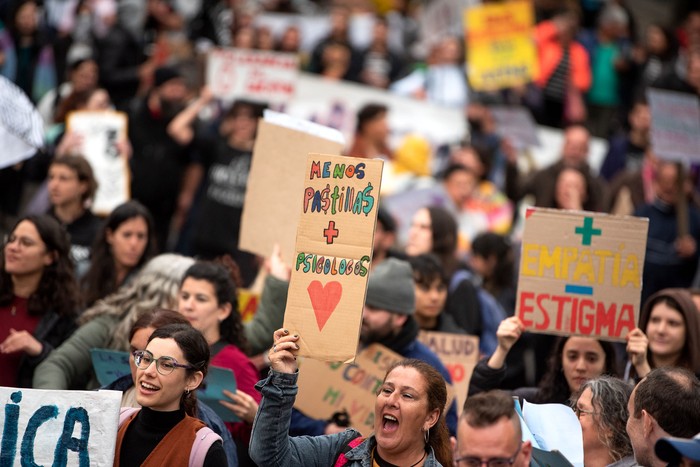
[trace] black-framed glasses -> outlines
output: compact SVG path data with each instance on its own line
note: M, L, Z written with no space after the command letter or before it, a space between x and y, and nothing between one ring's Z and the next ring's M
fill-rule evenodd
M455 459L456 465L460 467L481 467L485 466L490 467L509 467L513 465L522 447L522 441L511 458L492 458L484 460L480 458L471 456L466 456Z
M156 360L150 351L146 350L135 350L132 354L134 358L135 365L141 370L145 370L149 368L151 364L155 362L157 371L162 375L166 376L172 373L176 368L180 368L192 370L196 369L192 365L179 364L174 358L167 356L162 356Z

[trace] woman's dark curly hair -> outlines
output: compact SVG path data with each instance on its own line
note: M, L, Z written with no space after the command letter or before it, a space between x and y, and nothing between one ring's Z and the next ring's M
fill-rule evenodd
M79 311L81 303L79 289L74 274L74 266L70 258L70 242L68 234L55 218L47 215L29 215L22 218L14 225L5 245L13 240L14 232L19 224L26 221L33 224L46 248L46 251L54 256L54 261L44 268L37 288L28 299L28 310L30 315L41 316L51 309L62 316L73 316ZM14 297L13 283L11 275L5 270L5 250L4 246L0 256L0 306L8 306L12 301Z
M122 284L117 284L116 264L107 238L108 232L115 232L121 224L135 218L143 218L148 228L148 241L143 254L135 268L139 269L157 253L153 219L149 210L137 201L129 201L116 207L105 221L101 229L98 233L92 246L90 267L81 284L84 291L86 306L91 306L98 300L105 297L115 291Z
M208 261L198 261L186 271L181 284L182 284L189 278L206 281L212 285L214 289L218 306L225 304L231 304L231 311L227 317L219 323L219 328L221 340L236 346L245 353L248 351L248 344L245 334L241 316L238 310L237 290L231 272L224 266L216 262Z
M565 337L560 337L556 342L552 352L549 357L548 368L540 383L536 403L558 403L567 404L572 395L571 390L566 380L563 369L563 352L565 344L570 338L575 336L569 336ZM609 342L601 340L597 340L601 347L605 355L605 365L603 370L603 374L617 376L616 355L614 346Z

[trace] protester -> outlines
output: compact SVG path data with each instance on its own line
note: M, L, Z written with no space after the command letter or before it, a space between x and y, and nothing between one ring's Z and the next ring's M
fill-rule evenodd
M250 448L251 456L258 465L296 466L319 465L333 465L341 455L347 460L345 466L379 465L452 466L451 448L443 410L447 402L445 382L440 374L430 365L420 360L410 359L400 361L390 367L378 392L374 412L374 434L364 440L356 430L347 430L337 434L313 437L290 437L288 433L292 407L298 390L296 383L298 376L297 356L299 336L280 328L274 335L274 344L269 354L271 365L270 375L257 386L263 395L253 430Z
M655 445L655 453L658 458L669 463L668 465L679 465L685 467L692 467L697 466L700 462L700 435L695 435L692 439L668 437L659 439Z
M636 386L631 395L628 404L629 417L627 424L627 432L630 438L636 462L641 466L648 467L664 466L667 464L655 456L654 445L659 439L671 436L689 438L700 431L700 381L686 369L666 367L653 370Z
M96 61L90 57L82 56L83 57L75 58L68 63L68 80L64 82L57 87L48 91L37 105L37 107L46 125L53 123L55 114L61 102L74 92L82 92L96 87L98 79L98 69Z
M75 330L75 322L80 304L80 297L69 254L70 245L67 233L54 218L46 215L30 215L20 219L12 229L0 256L0 314L3 318L0 327L0 386L19 387L30 387L36 367L47 358L54 348L62 344Z
M190 452L197 441L198 430L206 425L196 418L196 390L201 384L208 371L209 359L209 348L203 336L190 326L175 324L156 329L151 335L146 348L134 352L134 362L138 369L136 373L137 401L143 408L122 422L117 435L114 466L142 465L145 460L160 465L189 466ZM201 465L205 467L226 465L227 461L220 437L211 433L216 439L209 448Z
M388 109L385 105L377 103L368 103L361 108L357 113L357 120L354 138L350 148L347 152L348 155L353 157L370 158L381 157L387 159L392 159L392 152L388 144L389 131L388 122Z
M521 424L512 399L507 393L500 391L490 391L481 394L470 396L465 403L459 423L455 465L472 467L485 465L507 465L515 467L529 467L532 448L531 441L522 441L522 433Z
M210 347L212 357L211 365L232 370L236 380L236 391L224 390L224 395L234 401L227 400L220 402L235 413L242 421L228 424L232 435L238 447L238 457L242 462L248 457L247 450L253 419L261 397L254 387L259 377L257 369L244 353L248 349L244 329L238 309L238 303L235 286L228 271L223 266L210 262L197 262L185 272L178 297L178 311L186 317L193 327L202 333Z
M136 273L152 258L156 251L155 228L154 221L149 211L142 205L135 201L130 201L116 207L106 219L101 229L95 237L91 252L90 265L82 280L82 285L87 306L91 306L97 301L116 291L122 286L129 283Z
M377 220L373 239L372 260L371 265L375 266L389 257L396 257L398 252L394 250L397 234L397 226L396 221L388 211L380 206L377 213Z
M452 316L443 312L447 297L447 277L437 256L430 254L424 254L411 257L408 260L412 267L415 284L415 318L421 329L431 331L447 332L465 335L465 331L456 324Z
M134 352L146 348L150 337L155 330L168 325L189 325L189 321L181 314L175 311L160 308L156 308L143 314L133 325L129 334L129 357L130 373L121 377L104 387L103 389L122 391L122 407L142 408L137 401L136 396L138 390L134 383L136 381L137 369L134 359ZM234 467L239 465L236 451L236 447L226 426L219 416L198 398L197 403L197 418L203 421L221 437L228 461L229 467Z
M514 314L516 302L515 283L517 269L515 262L515 252L508 237L488 232L477 236L472 243L469 263L472 269L481 278L481 287L492 295L499 303L509 316Z
M95 239L100 225L100 220L90 211L89 204L94 198L97 187L97 183L90 165L82 156L64 156L54 159L49 168L48 181L48 191L51 204L49 214L56 218L65 228L70 237L71 245L71 258L75 266L76 276L80 279L86 272L90 263L91 251L91 246Z
M573 409L577 416L581 425L583 437L584 464L588 467L631 467L637 465L634 460L631 443L626 432L626 425L628 417L627 405L632 390L632 386L614 377L608 376L600 376L584 383L572 399Z
M548 370L537 388L520 388L513 391L514 395L535 403L566 403L580 388L585 382L601 375L617 375L614 347L608 342L587 337L570 336L558 339L552 352L548 364ZM492 389L498 389L505 374L505 360L512 347L521 336L524 330L524 326L518 317L510 317L501 322L497 330L498 345L494 353L487 359L481 360L475 368L469 386L469 396Z
M639 327L631 331L627 339L627 350L629 357L629 364L634 370L630 375L637 378L642 378L655 368L671 366L684 368L696 374L700 374L700 318L690 293L683 289L665 289L656 293L645 302L640 313Z
M176 308L178 289L185 271L194 263L193 259L171 254L162 254L150 260L129 284L101 300L83 313L79 320L80 328L62 345L49 356L36 373L33 384L33 388L56 389L96 388L97 384L92 367L90 348L102 348L126 351L129 347L128 335L133 323L142 315L157 307L169 309Z

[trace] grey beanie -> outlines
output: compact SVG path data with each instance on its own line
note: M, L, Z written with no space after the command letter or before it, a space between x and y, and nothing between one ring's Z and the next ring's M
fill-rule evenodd
M370 307L399 314L412 315L415 310L415 301L414 280L411 267L408 262L392 258L385 260L373 268L368 280L368 285L366 297L366 304Z

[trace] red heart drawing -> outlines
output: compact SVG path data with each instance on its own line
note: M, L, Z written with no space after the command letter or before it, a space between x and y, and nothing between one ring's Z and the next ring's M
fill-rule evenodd
M307 289L311 302L319 329L321 332L340 300L342 293L342 284L336 281L328 282L324 287L319 280L314 280L309 285Z

